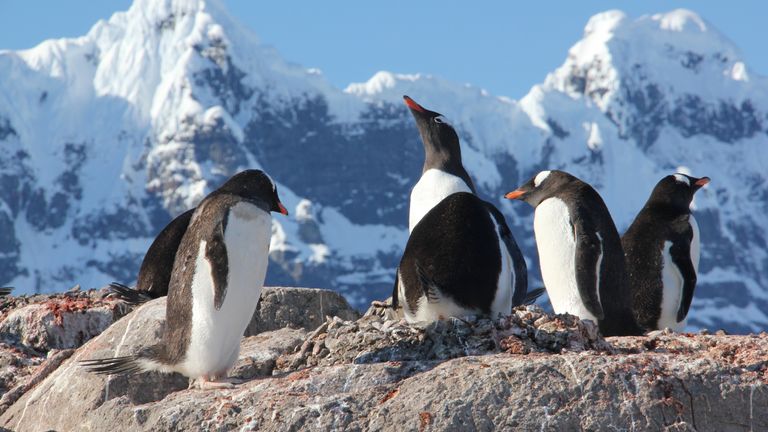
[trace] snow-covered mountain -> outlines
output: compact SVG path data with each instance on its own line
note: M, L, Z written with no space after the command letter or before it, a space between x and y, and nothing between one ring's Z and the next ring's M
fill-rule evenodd
M732 331L758 331L768 327L768 184L768 80L750 73L732 43L694 13L682 10L632 20L617 10L599 14L588 22L583 39L572 46L565 63L520 101L494 96L480 89L425 75L400 75L384 72L343 90L332 87L319 72L289 63L228 15L217 0L136 0L129 10L97 24L82 38L51 40L25 51L0 51L0 271L0 283L14 285L19 292L60 291L73 285L100 286L113 280L132 282L146 247L170 218L190 207L234 172L251 167L263 168L275 178L291 217L275 217L268 283L334 287L358 307L390 293L394 271L407 238L407 197L420 172L423 155L417 131L401 99L403 93L446 115L461 133L465 164L483 196L501 207L529 261L533 286L539 280L530 208L500 198L542 168L562 168L592 183L603 195L621 230L627 227L660 177L679 170L714 179L709 188L698 193L695 205L703 240L700 281L692 308L691 327L723 327Z

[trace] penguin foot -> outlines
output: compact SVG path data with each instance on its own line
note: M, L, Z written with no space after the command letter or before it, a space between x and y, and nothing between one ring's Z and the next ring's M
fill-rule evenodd
M205 376L197 379L194 384L190 384L190 388L193 388L195 386L201 390L224 389L230 389L234 388L236 384L242 383L244 381L234 378L227 378L217 379L213 377L205 377Z

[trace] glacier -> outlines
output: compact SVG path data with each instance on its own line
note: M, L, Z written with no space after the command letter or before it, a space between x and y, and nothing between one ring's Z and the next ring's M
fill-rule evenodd
M732 43L701 17L688 9L632 18L617 10L594 15L563 63L519 101L491 94L473 85L451 82L432 75L379 72L365 82L336 89L319 71L288 62L230 15L218 0L136 0L128 10L98 22L81 38L49 40L25 51L0 51L0 214L0 284L16 286L16 293L64 291L73 285L98 288L113 280L130 283L152 238L172 217L189 208L236 171L248 168L264 168L276 181L291 218L275 218L267 283L334 288L359 309L390 294L394 271L407 238L407 196L420 175L423 153L418 134L401 99L405 93L446 116L460 133L464 162L482 197L500 207L525 254L534 288L540 282L530 209L507 202L501 197L543 168L564 169L591 183L603 196L621 232L626 229L660 178L676 170L713 178L711 185L697 194L694 210L702 232L701 270L688 329L723 328L732 332L762 331L768 327L768 185L768 79L751 72Z

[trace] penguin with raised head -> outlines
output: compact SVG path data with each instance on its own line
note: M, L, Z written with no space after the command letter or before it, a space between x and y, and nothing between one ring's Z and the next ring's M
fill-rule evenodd
M646 331L669 328L675 331L684 331L696 284L700 253L700 238L698 225L689 207L696 192L711 181L708 177L697 178L678 173L663 178L654 188L648 200L622 238L633 301L633 310L638 324Z
M462 164L461 153L458 135L453 127L442 114L424 108L408 96L403 97L415 120L423 145L425 153L425 158L421 177L412 190L410 198L409 215L409 232L411 232L424 215L444 198L453 193L460 192L467 192L476 194L475 186Z
M458 192L448 196L427 212L411 233L398 268L391 306L395 308L402 302L404 317L409 322L431 321L453 317L482 314L495 317L499 314L508 315L513 305L523 303L526 293L526 286L512 283L521 279L517 273L527 271L521 254L517 259L508 253L509 243L514 241L501 213L492 205L467 192Z
M138 304L167 295L169 283L177 250L188 227L195 209L193 208L181 214L175 218L157 235L144 256L138 275L136 287L132 288L117 282L111 282L110 287L111 291L116 294L118 298L130 304Z
M246 170L235 175L204 199L195 210L179 246L169 284L166 312L166 326L160 343L143 349L134 355L112 358L87 360L80 363L90 371L101 374L130 373L153 370L164 372L177 372L197 380L200 388L220 388L233 386L224 378L238 357L241 338L256 309L267 270L272 220L270 212L288 213L279 199L275 183L261 170Z
M534 221L534 230L544 285L556 313L567 313L595 321L604 336L642 334L632 315L630 293L625 270L624 256L618 232L607 208L599 194L588 184L562 170L541 171L519 188L507 194L505 198L525 201L535 208Z
M449 195L459 192L476 194L476 190L473 182L462 163L460 144L457 132L442 114L426 109L406 95L404 100L415 120L425 150L425 158L421 177L411 192L409 211L409 232L413 232L415 227L429 211ZM491 203L484 203L494 215L495 222L498 226L498 233L505 249L502 254L505 260L509 259L513 268L510 274L514 279L509 281L508 289L512 291L513 306L535 301L544 291L527 292L527 269L524 258L502 214ZM397 277L393 291L397 290Z

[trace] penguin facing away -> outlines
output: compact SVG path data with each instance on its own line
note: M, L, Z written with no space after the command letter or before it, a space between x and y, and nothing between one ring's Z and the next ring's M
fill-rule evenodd
M287 214L287 210L280 202L275 184L266 174L258 170L246 170L235 175L205 198L195 210L180 244L170 279L166 310L166 326L160 343L143 349L134 355L112 358L85 360L80 363L92 372L103 374L116 374L155 370L168 373L177 372L196 380L202 389L231 387L232 383L224 379L228 371L238 358L240 341L258 303L268 263L268 252L271 235L271 211Z
M409 210L409 233L413 232L414 228L428 212L445 198L453 193L462 192L476 194L475 185L462 163L459 137L455 130L442 114L428 110L406 95L404 100L415 120L425 150L425 158L421 178L411 191ZM511 287L513 291L513 306L534 302L544 291L539 289L527 294L527 270L523 256L502 214L491 203L486 203L492 211L496 213L496 218L506 250L505 255L510 256L515 269ZM393 291L397 291L397 275Z
M622 244L625 252L628 274L633 300L633 311L639 325L646 331L668 328L678 332L684 330L696 283L700 254L700 238L698 225L689 208L695 193L710 181L709 177L696 178L680 173L664 177L654 188L648 200L622 238Z
M624 257L618 232L607 208L599 194L588 184L562 170L541 171L519 188L507 194L505 198L525 201L535 208L534 228L542 275L546 290L556 313L567 313L595 321L605 336L642 334L632 315L630 293L626 275Z
M512 285L520 272L526 273L525 261L521 257L513 257L508 252L507 238L516 246L502 215L494 206L467 192L459 192L448 196L427 212L411 233L399 265L392 297L392 307L397 308L401 301L407 322L429 321L478 314L492 315L509 314L514 303L521 304L525 296L527 285Z
M148 249L144 257L139 271L136 285L133 289L116 282L111 283L110 288L120 299L130 304L139 304L168 294L168 287L176 254L183 237L186 232L195 209L193 208L181 214L172 220L156 237Z
M410 198L409 215L409 232L412 232L415 226L429 210L450 194L458 192L465 192L476 193L475 186L462 164L459 138L455 130L441 114L424 108L408 96L403 97L414 118L421 137L425 152L425 159L421 177L412 190Z

